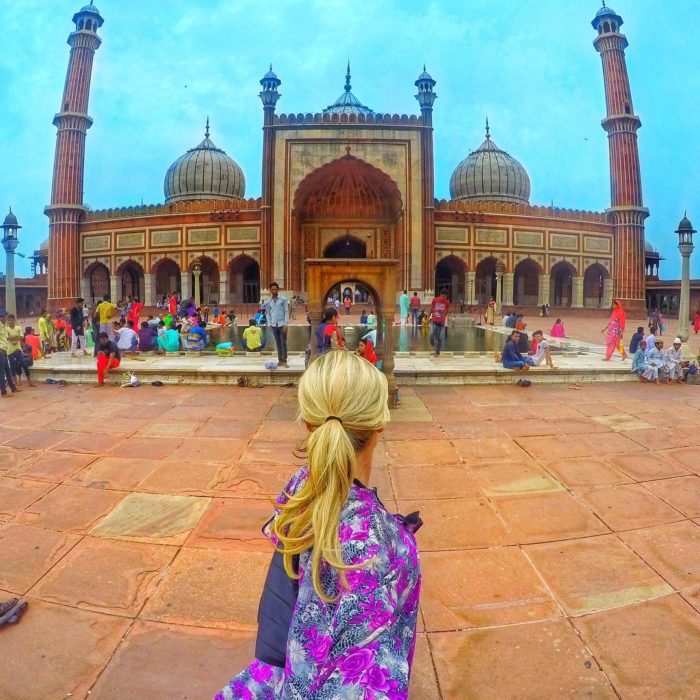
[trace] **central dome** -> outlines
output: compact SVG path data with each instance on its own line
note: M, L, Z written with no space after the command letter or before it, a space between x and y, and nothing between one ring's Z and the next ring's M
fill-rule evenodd
M524 167L514 158L497 146L491 139L487 122L485 140L477 150L471 153L455 168L450 181L450 194L452 199L498 201L529 204L530 188L530 179Z
M164 184L165 203L196 200L225 200L245 197L245 177L240 166L222 150L216 147L209 137L209 120L207 119L205 138L198 145L176 160L167 171Z
M351 92L352 88L351 83L350 65L348 61L344 90L343 94L332 104L323 110L323 114L343 114L370 115L374 114L373 110L361 103L359 99Z

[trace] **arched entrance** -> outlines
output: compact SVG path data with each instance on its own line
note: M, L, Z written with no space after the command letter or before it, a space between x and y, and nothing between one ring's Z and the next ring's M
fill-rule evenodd
M143 270L139 264L131 260L123 263L119 268L117 273L120 277L121 287L121 297L125 300L129 298L133 299L136 298L143 299Z
M576 270L571 263L564 261L560 261L553 266L550 275L550 304L553 306L561 306L568 307L572 306L573 277L576 276Z
M599 308L603 305L605 281L609 276L607 269L601 263L596 263L589 266L584 273L584 306L591 308Z
M197 305L207 305L211 304L213 300L217 300L219 295L219 269L217 263L209 257L201 256L190 265L192 297ZM199 281L197 285L197 270L199 267ZM195 293L199 288L199 296Z
M258 262L251 257L243 254L236 257L232 260L229 266L230 294L232 304L257 304L260 300L260 270Z
M347 234L341 238L337 238L326 246L323 252L323 258L367 258L367 247L366 242L361 240L357 237Z
M157 299L170 296L173 292L180 293L181 289L181 275L179 265L173 260L169 258L163 258L154 265L152 272L155 277L155 294Z
M533 259L526 259L519 262L514 269L514 278L513 299L515 305L537 305L539 298L539 276L542 271L539 265Z
M490 298L496 298L497 293L496 270L497 259L491 255L479 262L476 268L475 280L476 296L480 305L486 305Z
M457 304L461 300L465 300L465 281L466 265L462 259L454 255L448 255L438 261L435 271L434 289L437 296L442 289L448 289L448 297L453 303Z
M110 274L108 269L103 263L94 263L85 271L85 277L87 284L87 293L88 297L86 301L93 305L97 299L103 299L105 295L110 293Z
M287 274L290 281L289 288L293 290L306 290L304 260L324 257L339 258L399 259L399 287L406 286L408 275L407 247L404 242L403 207L397 184L385 172L349 154L322 166L308 175L299 185L294 196L291 223L290 249L287 261Z

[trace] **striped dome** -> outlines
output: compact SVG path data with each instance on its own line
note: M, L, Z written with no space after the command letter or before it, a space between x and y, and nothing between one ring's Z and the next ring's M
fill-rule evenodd
M221 149L217 148L209 138L209 125L208 120L204 140L198 145L176 160L167 171L164 183L165 203L196 200L244 198L245 192L245 178L241 167Z
M524 167L514 158L497 146L491 139L487 125L486 138L479 148L462 161L453 172L450 182L450 194L452 199L499 201L529 204L530 188L530 179Z

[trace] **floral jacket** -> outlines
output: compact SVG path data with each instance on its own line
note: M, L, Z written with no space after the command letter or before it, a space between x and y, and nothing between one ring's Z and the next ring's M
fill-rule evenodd
M310 563L310 552L302 553L299 563L299 592L288 636L286 666L282 669L257 660L228 683L214 700L406 700L413 657L421 578L419 560L413 527L402 516L389 514L379 500L375 492L355 481L341 512L339 534L343 558L347 564L365 564L362 568L346 572L349 590L342 588L338 572L327 566L321 573L324 589L333 596L341 594L335 603L325 603L314 591L311 575L305 576L305 569ZM309 474L304 466L294 475L276 502L282 503L302 486ZM266 533L274 541L268 522Z

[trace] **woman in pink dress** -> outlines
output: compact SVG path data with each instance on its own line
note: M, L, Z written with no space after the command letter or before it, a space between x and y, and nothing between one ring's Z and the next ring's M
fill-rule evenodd
M561 319L557 318L550 331L550 337L563 338L565 337L565 329Z
M605 335L604 340L606 347L606 353L605 360L609 361L617 348L625 361L628 358L624 346L621 342L626 323L626 315L619 300L613 300L611 315L608 324L604 327L602 331Z

